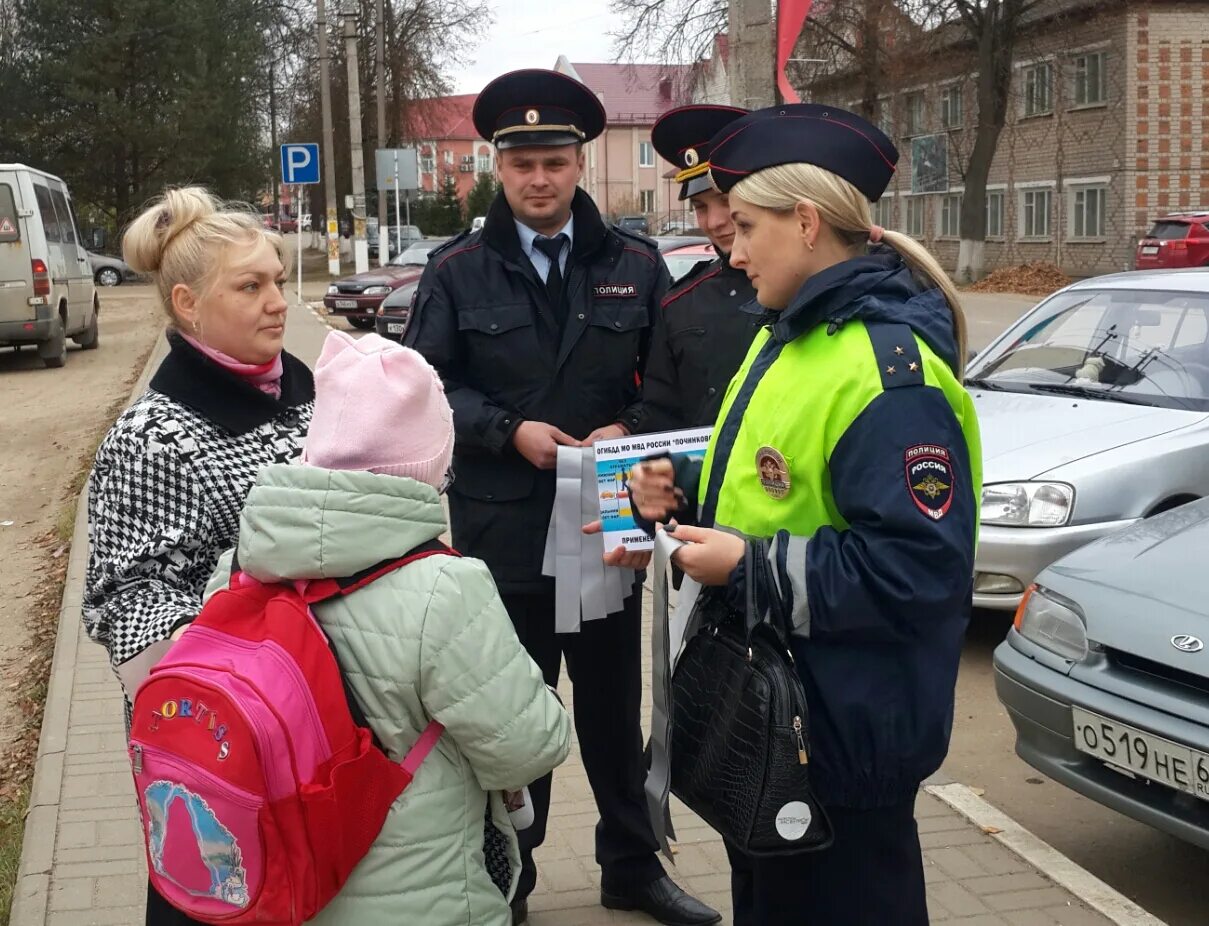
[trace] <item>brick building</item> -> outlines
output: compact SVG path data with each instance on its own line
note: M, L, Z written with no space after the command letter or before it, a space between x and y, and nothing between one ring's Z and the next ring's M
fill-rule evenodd
M406 119L407 144L418 146L420 157L420 185L423 192L437 192L447 174L456 178L459 198L464 202L480 174L494 172L494 148L479 137L472 123L472 110L478 94L466 94L417 100L409 106Z
M988 180L986 269L1036 260L1051 260L1071 275L1084 276L1131 268L1136 242L1158 214L1207 204L1209 193L1209 4L1174 0L1109 4L1075 0L1053 0L1035 8L1016 48L1009 109ZM878 100L879 122L894 138L901 152L900 168L885 198L876 206L876 221L920 238L950 270L957 265L963 170L974 144L977 100L974 52L958 37L933 34L913 40L931 47L930 53L900 66L888 83L893 89ZM818 76L803 88L803 97L855 109L853 72L841 66ZM948 191L912 195L913 159L932 143L934 164L947 152Z
M688 101L692 67L672 65L573 63L561 55L554 69L580 81L596 93L605 108L608 126L601 136L586 146L586 164L583 185L607 218L639 214L647 216L652 233L658 233L670 220L688 221L692 217L678 200L679 186L672 181L668 165L660 160L650 141L651 128L661 114Z

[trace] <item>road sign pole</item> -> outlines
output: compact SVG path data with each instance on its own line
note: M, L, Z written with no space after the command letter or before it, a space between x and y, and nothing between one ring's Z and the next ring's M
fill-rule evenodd
M301 210L302 186L295 186L296 218L295 222L296 226L295 232L297 239L297 296L299 308L305 305L302 292L302 243Z
M393 157L394 163L394 204L397 245L397 249L401 254L402 250L402 233L400 225L399 190L399 177L398 150L395 148Z

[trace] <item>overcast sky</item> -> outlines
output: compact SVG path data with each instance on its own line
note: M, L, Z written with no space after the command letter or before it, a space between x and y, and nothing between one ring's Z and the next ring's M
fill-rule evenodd
M608 0L560 0L493 0L495 22L479 47L470 56L475 60L456 70L453 80L458 93L476 93L492 78L511 70L530 67L553 68L559 54L566 54L571 61L604 62L612 60L611 40L607 34L614 29L614 17L609 11Z

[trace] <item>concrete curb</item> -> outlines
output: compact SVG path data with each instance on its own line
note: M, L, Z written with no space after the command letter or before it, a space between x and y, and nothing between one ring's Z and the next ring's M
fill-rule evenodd
M1036 869L1092 908L1119 926L1165 926L1164 922L1146 911L1119 892L1078 865L981 798L970 787L957 783L925 785L925 790L959 813Z
M46 920L64 773L64 762L71 711L71 696L81 634L81 605L88 554L87 486L79 496L68 566L58 620L56 641L23 840L21 856L10 915L10 926L42 926ZM124 408L144 392L153 373L167 352L167 341L159 336Z

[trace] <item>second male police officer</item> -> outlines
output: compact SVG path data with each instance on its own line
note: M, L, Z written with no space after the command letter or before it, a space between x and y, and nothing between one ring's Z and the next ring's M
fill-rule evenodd
M649 349L650 332L668 282L666 269L651 241L605 224L591 198L576 186L584 169L583 145L603 132L606 116L596 96L580 83L553 71L523 70L500 76L481 91L473 111L476 130L496 145L501 189L479 232L466 233L431 255L418 290L405 342L425 355L442 375L456 422L455 481L449 496L453 543L464 553L487 561L519 636L551 685L556 683L563 654L575 688L575 717L582 757L601 817L596 830L596 858L602 869L602 903L609 908L642 910L664 924L713 924L720 915L677 888L660 865L642 791L645 774L641 737L640 596L637 588L619 614L583 624L579 634L555 635L553 580L542 576L543 553L555 492L555 469L558 445L585 446L601 438L621 436L637 427L641 415L637 381ZM522 871L513 906L515 923L523 921L537 875L531 851L544 840L550 795L550 777L530 786L537 821L521 833Z
M746 110L720 105L690 105L670 111L658 120L652 130L652 143L661 156L679 169L674 179L681 184L679 199L690 200L698 226L705 231L719 256L711 261L702 261L677 283L663 300L644 377L642 414L636 430L644 433L713 425L732 377L739 368L762 322L762 310L754 304L755 292L744 272L730 266L728 256L735 236L727 196L715 189L709 176L710 139L731 122L746 114Z

